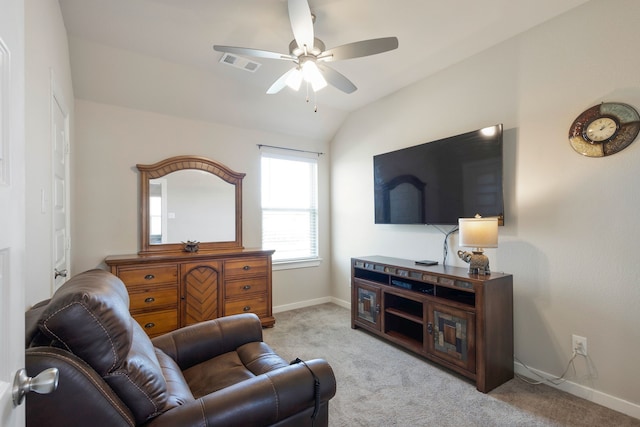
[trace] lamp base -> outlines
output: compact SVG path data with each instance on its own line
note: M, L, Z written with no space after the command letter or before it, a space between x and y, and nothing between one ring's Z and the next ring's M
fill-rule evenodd
M468 274L490 275L489 261L488 257L480 250L469 252L459 250L458 253L459 258L468 263L469 263L469 267Z

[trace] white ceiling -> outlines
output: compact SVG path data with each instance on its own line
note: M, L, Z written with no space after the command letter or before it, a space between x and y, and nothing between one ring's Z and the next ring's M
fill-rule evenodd
M325 140L330 139L349 113L586 2L579 0L309 0L311 11L316 15L315 34L329 48L365 39L394 36L399 39L399 49L374 56L335 62L329 64L354 82L359 90L349 95L330 87L319 92L316 99L319 112L313 113L314 100L306 104L304 89L296 93L287 88L276 95L265 95L267 88L292 65L286 61L251 58L262 65L254 74L218 62L222 54L211 49L214 44L247 47L286 53L293 37L288 17L286 0L59 0L70 43L71 62L75 97L161 113Z

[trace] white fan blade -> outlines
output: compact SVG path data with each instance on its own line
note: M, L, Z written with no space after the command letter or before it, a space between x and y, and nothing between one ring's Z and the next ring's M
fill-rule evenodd
M227 46L215 45L213 47L216 51L235 54L243 56L247 56L265 58L272 59L295 60L297 59L289 54L285 54L263 50L248 48Z
M309 51L314 47L314 33L313 22L310 9L307 0L288 0L288 8L289 16L294 37L299 47L303 50L305 45Z
M318 56L318 60L329 61L342 60L373 55L396 49L399 46L397 37L387 37L383 38L373 39L350 43L327 50Z
M279 92L287 86L287 81L290 75L297 71L297 67L294 67L288 71L275 81L266 92L268 94L274 94Z
M348 94L354 92L357 88L350 80L343 75L337 71L319 62L315 65L317 65L326 81L333 86L342 91Z

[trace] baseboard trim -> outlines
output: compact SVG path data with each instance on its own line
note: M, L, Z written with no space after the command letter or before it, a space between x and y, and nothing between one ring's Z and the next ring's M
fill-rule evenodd
M332 297L324 297L315 299L297 302L296 303L274 306L272 310L274 314L292 310L297 309L328 303L333 303L347 309L351 307L349 302Z
M568 393L635 418L640 419L640 405L616 397L571 381L566 381L559 385L547 384L550 386ZM531 378L531 371L549 379L556 376L531 367L528 369L520 363L516 362L514 364L515 372L520 375Z
M351 303L348 301L347 301L332 297L331 299L332 301L331 302L342 307L350 310L351 308Z

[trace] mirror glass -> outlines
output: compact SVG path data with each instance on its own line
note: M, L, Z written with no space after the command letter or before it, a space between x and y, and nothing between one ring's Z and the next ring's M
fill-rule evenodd
M199 170L181 170L169 174L164 177L149 180L149 243L153 245L157 244L178 243L189 241L209 242L226 241L233 241L235 237L235 186L224 181L208 172Z
M242 200L242 180L245 174L232 171L225 166L212 160L201 157L187 156L176 156L152 165L136 165L140 172L141 184L141 253L176 252L185 250L185 241L199 241L199 250L222 250L242 248L242 226L241 222Z

